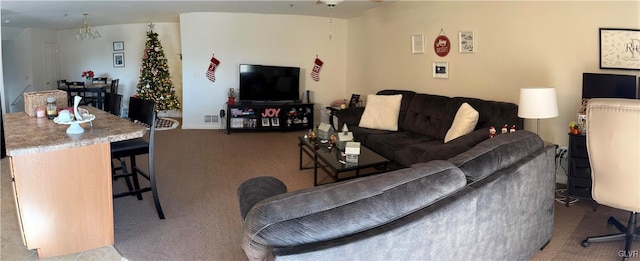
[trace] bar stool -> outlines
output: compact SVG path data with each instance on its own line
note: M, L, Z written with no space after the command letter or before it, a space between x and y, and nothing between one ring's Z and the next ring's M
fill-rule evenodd
M157 212L160 219L165 219L160 203L156 186L154 159L154 153L155 121L156 117L155 106L155 102L132 97L131 96L129 104L129 117L131 121L140 123L148 126L149 130L149 140L148 142L142 138L113 142L111 144L112 172L114 180L124 176L129 191L121 193L114 194L114 198L136 195L138 200L142 200L142 193L151 191ZM136 165L136 156L148 154L148 172L145 172ZM149 181L150 186L141 188L138 179L139 175ZM124 163L125 157L129 157L131 165L129 170ZM120 167L114 164L114 160L121 163ZM133 185L131 184L130 177L133 181ZM121 173L117 174L118 169Z

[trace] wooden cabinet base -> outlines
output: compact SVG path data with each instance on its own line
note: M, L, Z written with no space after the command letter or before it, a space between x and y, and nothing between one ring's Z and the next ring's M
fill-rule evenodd
M110 143L103 143L69 149L11 157L10 162L18 214L25 244L28 249L36 249L40 258L71 254L114 244L114 231L110 149Z

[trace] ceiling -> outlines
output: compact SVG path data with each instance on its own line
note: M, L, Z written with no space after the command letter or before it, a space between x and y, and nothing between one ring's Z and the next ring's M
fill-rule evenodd
M332 8L323 3L318 4L316 0L296 0L292 1L276 0L230 1L189 1L185 0L171 1L155 1L151 0L133 1L100 0L68 1L60 1L0 0L2 26L6 26L22 28L33 27L54 30L61 30L81 27L84 12L88 14L89 26L96 26L137 23L179 22L179 14L193 12L217 12L300 15L328 17L348 19L359 16L366 10L390 3L395 0L378 1L366 0L325 0L339 3Z

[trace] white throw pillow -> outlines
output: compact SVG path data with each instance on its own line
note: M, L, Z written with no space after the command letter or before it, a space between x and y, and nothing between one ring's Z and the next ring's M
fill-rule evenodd
M367 95L367 101L364 112L360 120L359 127L393 131L398 131L398 119L402 97L401 93L396 95Z
M444 139L444 143L446 143L461 136L465 135L472 132L474 130L479 118L479 113L471 106L465 102L459 108L456 114L453 122Z

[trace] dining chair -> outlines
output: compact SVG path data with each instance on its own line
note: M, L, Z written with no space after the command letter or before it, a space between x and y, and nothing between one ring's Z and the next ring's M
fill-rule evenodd
M65 86L67 81L66 79L60 79L62 80L58 80L56 81L57 85L57 88L60 89L64 88L64 84Z
M111 88L110 86L109 92L112 93L116 94L118 93L119 83L119 79L112 79L111 84Z
M121 105L123 96L115 93L107 93L104 98L105 105L105 111L109 112L114 115L119 116L120 116L121 112Z
M112 79L110 86L110 88L106 89L105 90L102 94L103 98L103 104L102 109L103 107L105 111L114 113L113 112L113 108L111 108L112 104L109 103L113 102L117 102L119 101L113 101L111 98L112 96L108 94L118 94L119 79ZM118 103L118 110L116 115L120 116L119 115L120 113L120 109L119 107L121 102L122 96L120 96L120 103Z
M80 102L79 106L80 105L94 105L96 100L92 97L87 97L86 95L85 82L66 82L65 87L67 93L68 99L68 106L71 107L74 105L73 102L73 97L75 96L79 96L83 98Z
M107 77L96 77L92 78L92 83L102 83L107 84Z
M111 143L112 172L114 181L123 176L127 185L128 191L120 193L114 194L114 198L137 195L138 200L142 200L142 193L151 191L159 219L165 219L164 214L161 207L157 191L155 174L154 155L155 121L156 119L155 102L137 98L131 97L129 103L129 120L145 125L149 128L149 140L147 141L143 138L120 141ZM148 171L146 172L139 167L136 163L136 155L148 155ZM149 181L149 187L140 188L139 175ZM123 164L128 156L130 163L130 169ZM115 165L120 162L120 166ZM121 172L117 174L117 169ZM133 185L130 183L133 179Z
M70 108L73 104L72 99L73 101L73 96L71 92L68 90L67 85L67 81L66 79L56 80L57 88L59 90L63 90L67 92L68 104L68 105Z

